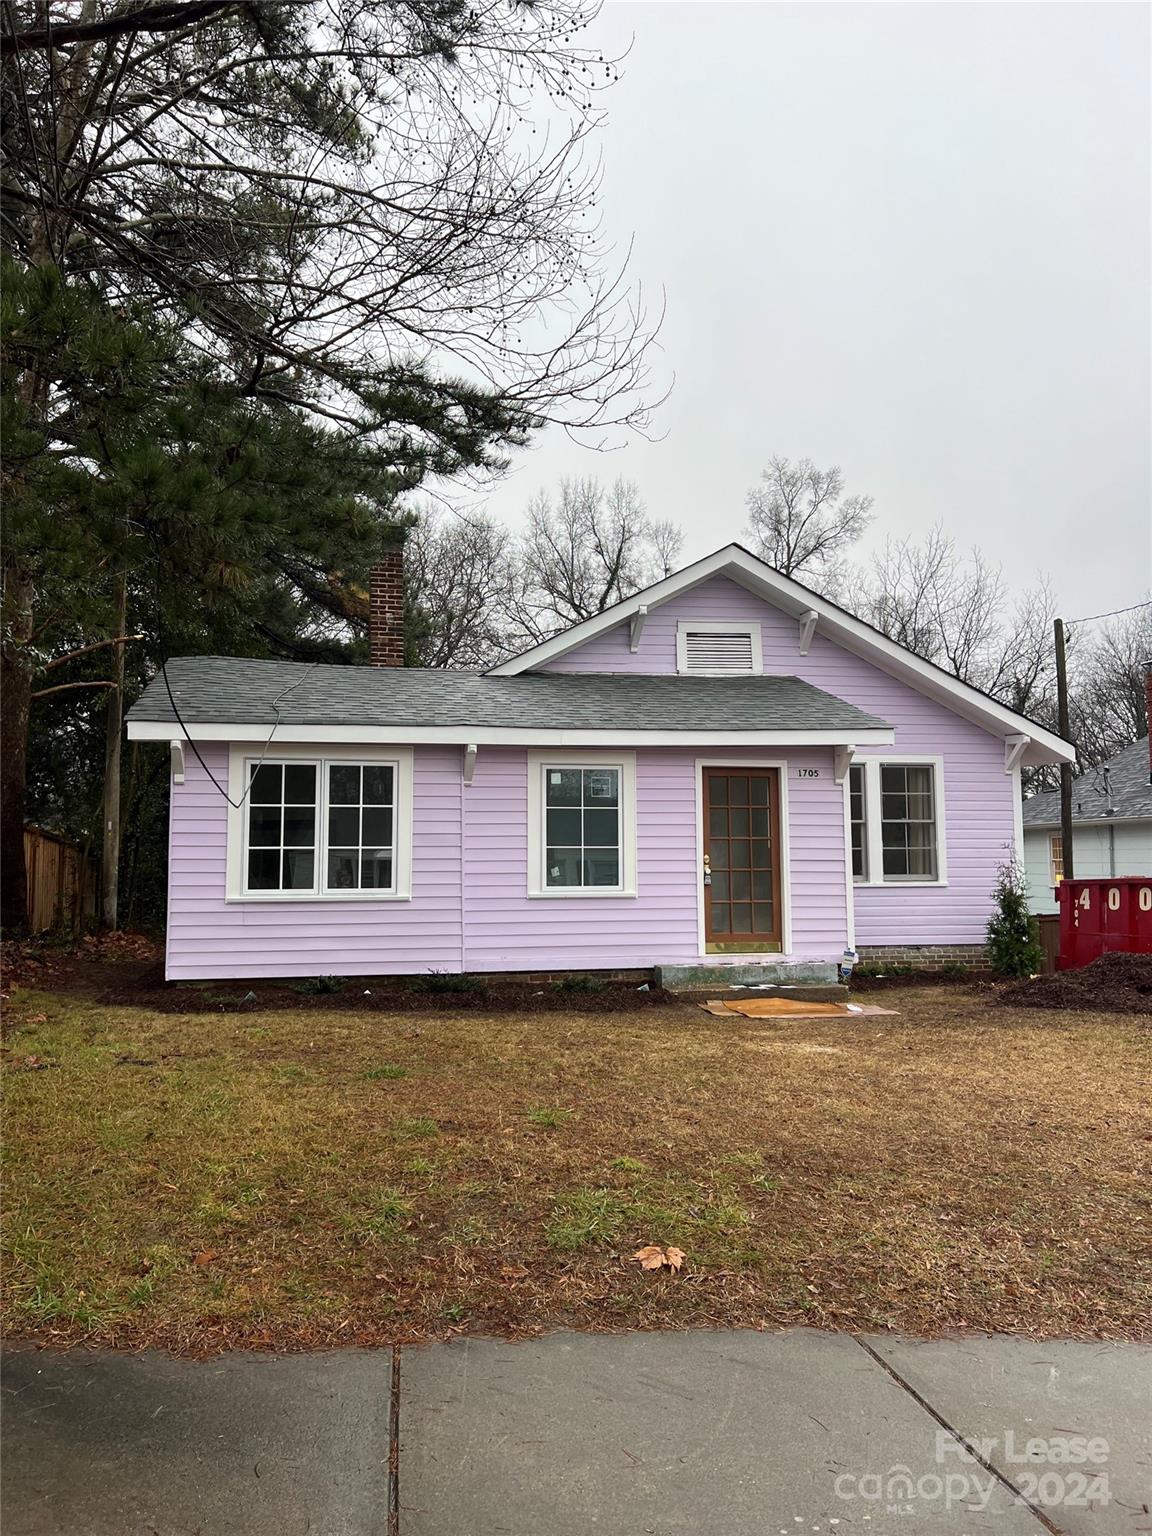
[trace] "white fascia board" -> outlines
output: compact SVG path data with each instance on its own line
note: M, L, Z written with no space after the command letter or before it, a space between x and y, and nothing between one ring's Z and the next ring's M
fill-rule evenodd
M715 575L725 575L799 621L811 612L817 614L820 633L995 735L1026 734L1031 738L1021 763L1030 766L1076 761L1075 750L1069 743L914 654L839 607L778 572L740 546L731 544L542 644L492 669L488 676L513 675L542 666L629 618L643 605L650 610Z
M658 730L530 729L510 727L449 726L439 727L332 725L281 725L276 727L248 722L189 722L186 739L192 742L233 741L262 744L272 741L285 744L381 744L482 746L489 745L558 747L643 746L786 746L893 745L893 729L793 730ZM128 739L172 741L175 729L171 722L128 721Z

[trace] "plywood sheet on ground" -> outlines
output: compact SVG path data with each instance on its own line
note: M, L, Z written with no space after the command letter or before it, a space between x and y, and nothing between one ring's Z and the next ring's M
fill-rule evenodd
M733 1013L748 1018L807 1018L834 1017L850 1019L865 1016L890 1015L895 1012L875 1005L849 1005L840 1003L814 1002L781 998L743 998L727 1000L709 1000L698 1005L713 1016L725 1016Z

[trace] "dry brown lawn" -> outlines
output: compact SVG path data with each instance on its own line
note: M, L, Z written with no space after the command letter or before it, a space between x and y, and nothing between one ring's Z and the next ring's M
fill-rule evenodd
M239 1345L291 1347L414 1339L463 1329L523 1333L561 1326L598 1329L762 1324L921 1332L960 1328L1133 1339L1149 1331L1152 1029L1120 1017L991 1009L983 992L940 988L883 994L899 1017L792 1021L717 1019L686 1003L617 1017L571 1012L507 1018L442 1009L429 1017L344 1011L166 1014L20 990L9 1007L5 1261L7 1327L45 1339L198 1350ZM688 1255L681 1274L643 1272L630 1256L645 1243L675 1244Z

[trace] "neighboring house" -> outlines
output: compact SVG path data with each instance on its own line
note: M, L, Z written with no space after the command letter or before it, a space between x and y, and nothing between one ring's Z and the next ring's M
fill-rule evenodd
M1073 849L1075 878L1152 875L1152 748L1146 736L1124 749L1099 768L1089 770L1073 782ZM1059 791L1039 793L1023 801L1024 859L1030 908L1037 913L1057 912L1056 888L1064 875Z
M174 979L340 974L584 971L770 961L793 976L830 974L848 945L868 956L929 961L979 959L997 865L1022 850L1020 765L1072 761L1073 748L1056 736L933 666L733 544L485 674L403 668L399 557L373 571L373 667L326 666L214 657L174 659L129 713L129 736L172 743L167 975Z

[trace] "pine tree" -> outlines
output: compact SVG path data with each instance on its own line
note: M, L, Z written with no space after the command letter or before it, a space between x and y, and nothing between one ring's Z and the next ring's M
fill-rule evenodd
M111 647L128 644L133 679L177 650L327 656L341 649L340 616L356 613L373 555L404 532L396 499L428 475L482 466L497 446L521 436L522 414L465 385L435 385L414 375L376 400L377 418L390 417L390 431L370 438L332 427L289 403L252 398L223 370L202 358L183 335L126 304L113 309L88 287L63 282L55 270L4 261L1 319L4 335L0 407L5 445L2 668L5 709L0 794L4 859L0 877L3 927L17 930L24 922L23 830L32 711L44 709L70 735L76 717L104 716ZM127 592L126 634L145 637L131 642L113 629L119 581ZM52 753L52 738L34 732L38 751Z
M1014 860L1000 866L992 895L997 907L987 925L987 944L992 970L999 977L1024 978L1040 970L1043 960L1043 951L1039 942L1036 920L1029 914L1025 881L1021 870Z

